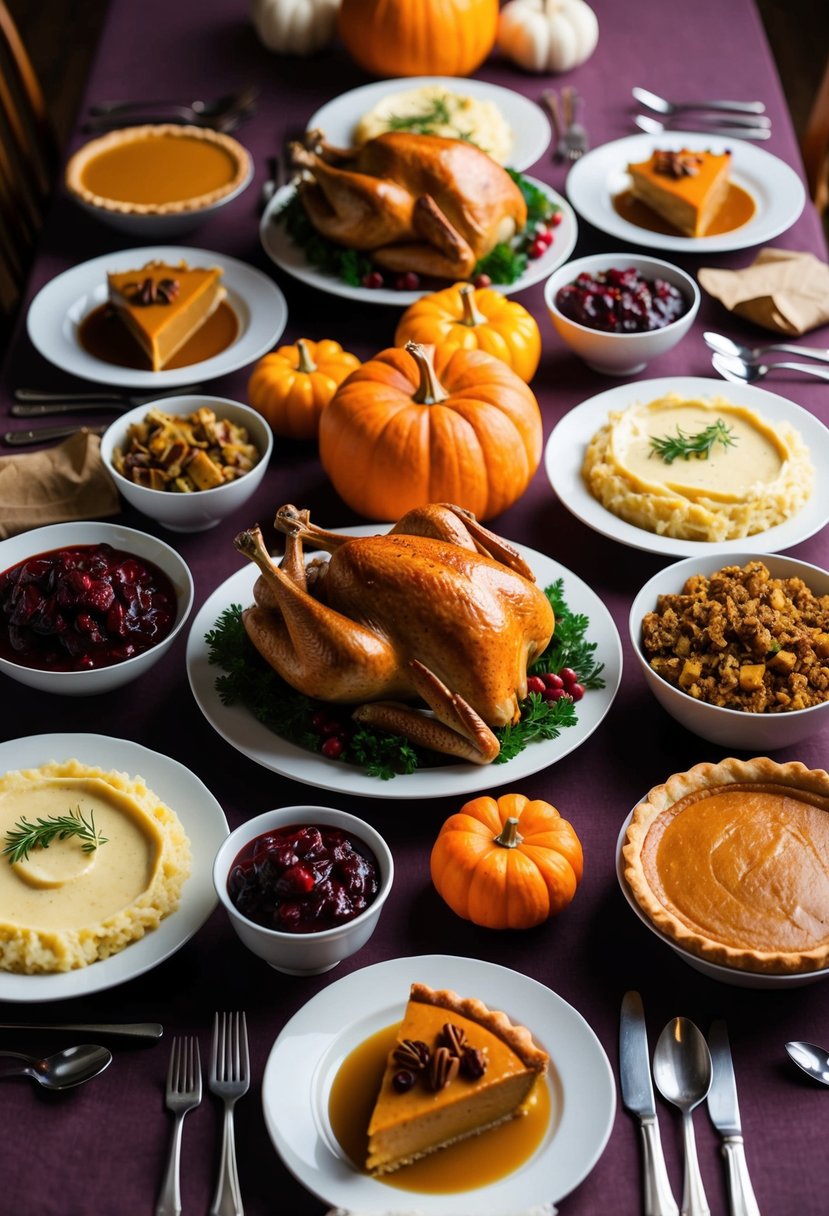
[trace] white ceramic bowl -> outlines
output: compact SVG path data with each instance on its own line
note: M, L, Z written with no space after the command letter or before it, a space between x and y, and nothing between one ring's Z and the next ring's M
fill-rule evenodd
M694 574L710 575L728 565L744 566L750 561L762 561L774 577L800 577L816 595L829 595L829 573L815 566L786 556L745 553L715 553L709 555L685 559L664 568L647 581L633 600L629 617L629 631L634 651L649 688L665 710L692 733L720 746L748 751L756 755L799 744L829 722L829 700L806 709L770 714L750 713L705 703L674 687L653 671L641 647L641 624L646 613L655 609L659 595L679 593L688 577Z
M75 164L83 161L97 149L102 150L126 136L139 136L142 132L163 131L170 128L168 124L148 124L109 132L90 141L75 152L67 164L65 174L69 194L82 209L108 226L150 243L162 242L168 239L194 230L215 212L239 196L253 180L253 161L247 149L227 135L215 133L211 136L223 144L232 154L240 166L241 176L237 184L220 197L202 205L193 205L184 200L178 211L156 213L151 209L139 213L120 201L102 199L94 203L71 185ZM186 135L189 130L196 130L200 138L205 134L199 128L176 127L177 136Z
M700 301L700 291L695 281L689 274L667 262L655 258L633 253L612 253L591 255L567 262L553 273L545 284L545 303L554 328L565 343L594 370L610 375L622 376L638 373L653 359L673 348L688 332L696 316ZM689 306L685 314L661 329L639 333L608 333L582 325L564 316L555 303L559 289L572 283L582 273L594 274L613 269L633 268L648 280L663 279L680 290Z
M163 571L171 581L177 597L177 613L172 630L161 642L140 654L110 666L74 672L28 668L0 656L0 673L28 686L49 694L70 695L93 695L108 692L142 676L166 654L187 620L193 604L194 586L189 568L179 554L164 542L146 533L114 524L98 522L69 522L31 530L0 542L0 573L32 557L70 546L106 544L151 562Z
M137 407L119 416L108 428L101 440L101 456L120 493L132 506L172 531L186 532L201 531L213 527L250 499L264 478L273 447L273 435L267 420L251 407L229 399L198 394L169 397ZM171 415L187 416L202 406L212 409L218 418L245 427L252 442L261 454L259 462L250 472L235 480L210 489L185 493L151 489L137 485L119 473L113 465L114 450L126 447L129 427L142 421L154 406Z
M257 816L233 831L220 846L214 862L213 875L215 889L236 933L245 946L275 969L290 974L318 974L329 970L361 948L372 935L392 886L394 867L391 851L382 837L371 825L354 816L336 809L309 805L300 805L274 809ZM269 929L254 922L239 912L229 896L227 882L234 860L243 848L257 837L274 829L295 824L333 826L351 834L366 844L376 858L380 872L380 886L376 897L367 909L350 921L336 927L318 932L292 934Z

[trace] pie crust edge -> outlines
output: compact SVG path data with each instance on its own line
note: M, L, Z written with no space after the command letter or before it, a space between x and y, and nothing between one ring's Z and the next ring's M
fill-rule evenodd
M529 1029L512 1021L507 1014L492 1009L476 998L463 998L451 989L435 990L424 984L415 982L411 984L410 1000L434 1006L466 1018L478 1024L495 1035L507 1044L523 1062L527 1068L540 1074L545 1072L549 1061L549 1055L536 1045Z

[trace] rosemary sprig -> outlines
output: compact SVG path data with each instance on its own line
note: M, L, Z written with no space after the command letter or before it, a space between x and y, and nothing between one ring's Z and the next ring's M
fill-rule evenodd
M62 840L74 836L80 837L82 852L92 852L109 839L102 836L94 822L94 811L90 811L88 820L78 806L75 810L70 809L68 815L56 815L45 818L40 817L33 823L22 817L6 834L6 843L0 855L7 856L10 864L25 860L34 847L47 848L56 839Z
M720 418L696 434L687 434L678 426L676 436L650 437L651 455L658 454L667 465L680 457L688 460L693 456L699 459L708 459L715 444L719 443L724 448L736 445L737 440L732 433L732 428Z
M418 134L430 134L434 126L451 124L451 114L446 99L442 97L435 97L431 103L431 107L410 115L390 115L387 120L390 131L407 131Z

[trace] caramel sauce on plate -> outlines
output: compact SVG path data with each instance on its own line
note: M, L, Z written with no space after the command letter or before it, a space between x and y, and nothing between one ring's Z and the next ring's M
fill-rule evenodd
M85 351L101 361L121 367L140 370L150 370L149 360L130 334L107 304L103 304L88 314L80 324L78 334L80 344ZM204 323L168 362L163 371L189 366L220 354L236 341L239 331L238 317L226 300L221 302Z
M725 200L713 219L705 235L710 236L731 232L747 223L756 213L756 204L749 193L731 181ZM677 236L682 234L640 200L634 198L632 190L628 189L612 197L613 208L624 220L646 230L661 234Z
M534 1086L525 1115L440 1151L377 1179L391 1187L423 1193L453 1193L467 1191L493 1183L509 1175L531 1157L541 1143L550 1123L551 1103L549 1086L542 1080ZM389 1053L394 1044L398 1027L393 1025L377 1032L356 1047L341 1064L333 1083L329 1099L329 1115L332 1129L342 1149L360 1170L367 1157L367 1129Z

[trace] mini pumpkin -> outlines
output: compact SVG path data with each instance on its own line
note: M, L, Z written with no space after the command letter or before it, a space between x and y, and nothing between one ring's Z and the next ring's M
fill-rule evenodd
M452 502L484 520L510 507L525 490L540 461L542 440L541 414L535 395L507 364L483 351L440 346L434 348L408 342L405 348L388 348L365 363L338 389L320 420L320 459L338 494L352 510L374 520L396 520L413 508L436 502Z
M421 297L408 308L400 320L395 335L395 345L402 346L409 340L422 344L442 345L465 349L480 349L503 360L527 383L531 380L537 369L541 352L541 335L535 319L523 306L491 288L475 288L469 283L458 283L453 286Z
M430 862L432 880L439 894L457 915L483 927L495 929L527 929L557 915L572 901L583 873L583 850L575 830L550 803L510 792L497 798L485 794L468 802L443 824L432 850Z
M310 55L333 41L335 33L339 0L250 0L250 16L258 37L265 47L277 53L298 56Z
M337 388L351 372L360 366L360 360L342 348L335 340L327 339L316 342L300 338L295 345L286 345L262 357L255 366L248 383L249 403L266 418L275 434L287 438L306 440L316 438L321 415Z
M365 70L381 77L434 76L466 76L475 70L490 53L494 45L498 19L498 0L342 0L338 21L339 34L348 53Z
M596 48L599 30L596 15L585 0L509 0L500 11L497 38L498 46L507 57L528 71L543 73L568 71L586 61Z

